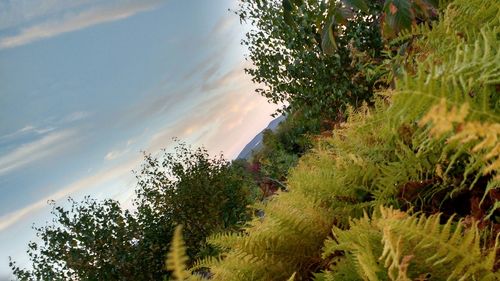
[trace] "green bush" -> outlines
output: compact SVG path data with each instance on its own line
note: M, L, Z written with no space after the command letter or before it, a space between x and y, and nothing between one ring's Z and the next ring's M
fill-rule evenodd
M240 2L239 8L236 12L242 20L252 25L253 29L247 33L243 43L249 50L249 58L255 66L245 70L253 77L253 81L265 85L256 91L273 102L286 104L280 111L290 113L301 110L306 118L321 118L336 119L343 111L346 105L359 105L363 102L371 99L373 86L378 77L370 74L368 70L379 64L383 44L380 36L379 17L382 6L376 2L369 4L368 11L358 11L344 23L347 28L337 30L336 53L330 54L324 52L326 40L322 34L328 29L323 21L326 15L332 10L328 1L277 1L244 0Z
M14 275L21 280L159 280L168 275L164 267L164 259L168 251L175 226L180 223L185 225L185 236L189 257L193 259L214 254L214 250L205 244L205 237L220 231L235 230L250 217L246 206L253 202L257 194L257 189L250 175L236 165L232 165L221 157L211 158L203 148L194 150L181 143L174 153L165 153L158 157L145 154L145 162L137 175L138 181L134 211L123 210L117 201L109 200L101 202L87 198L81 202L70 201L72 206L68 209L53 205L53 223L42 227L34 227L40 242L30 242L27 252L31 261L31 267L24 269L11 262Z

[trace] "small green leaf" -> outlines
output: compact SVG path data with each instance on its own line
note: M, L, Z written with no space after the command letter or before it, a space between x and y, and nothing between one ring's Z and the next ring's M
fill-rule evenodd
M366 0L343 0L343 1L347 6L355 8L362 11L362 12L366 12L370 9L365 1Z
M283 0L282 2L283 8L285 12L291 12L293 9L294 8L292 2L289 1L291 0Z
M384 37L389 38L393 37L398 34L402 30L409 29L412 25L414 20L414 16L411 8L411 4L409 0L388 0L385 4L384 9L384 13L382 19L382 29Z

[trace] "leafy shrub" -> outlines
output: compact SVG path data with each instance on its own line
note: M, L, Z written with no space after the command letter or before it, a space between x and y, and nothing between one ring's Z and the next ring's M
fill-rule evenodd
M256 188L252 178L243 170L232 166L220 156L216 158L210 158L208 153L204 148L199 148L194 151L184 145L179 145L175 154L165 153L160 159L147 155L138 179L137 198L136 203L139 214L154 214L150 219L159 220L170 220L175 224L183 224L188 255L192 258L203 256L205 250L210 251L210 249L205 249L205 237L214 232L230 229L244 223L249 217L247 206L252 203L257 195Z
M168 251L175 226L181 222L185 225L185 235L188 254L191 259L213 254L213 249L205 244L205 237L216 232L237 229L249 216L247 206L255 200L257 189L251 177L237 166L233 166L221 157L210 158L206 150L201 148L194 150L183 144L179 144L174 153L165 153L157 158L147 154L141 170L137 175L138 185L136 190L135 211L123 210L117 201L109 200L101 202L87 198L82 202L71 201L70 210L54 204L53 213L54 217L53 224L35 228L41 242L30 242L28 252L32 264L31 268L23 269L11 261L11 267L16 277L21 280L159 280L168 275L164 268L164 258Z
M334 54L326 54L323 49L332 47L326 46L323 31L328 29L323 22L325 15L331 11L330 6L323 1L277 1L244 0L240 2L239 8L236 12L242 21L250 23L254 27L246 36L242 43L249 48L249 57L255 67L246 69L256 83L262 83L264 87L257 89L258 93L275 103L282 103L286 105L279 111L290 113L301 109L306 118L322 118L335 119L348 104L358 105L372 97L372 87L378 77L368 74L365 70L378 63L383 45L380 36L380 30L377 16L382 8L377 2L369 4L369 11L359 11L345 23L346 29L339 29L336 41L336 50ZM354 53L359 55L355 58Z

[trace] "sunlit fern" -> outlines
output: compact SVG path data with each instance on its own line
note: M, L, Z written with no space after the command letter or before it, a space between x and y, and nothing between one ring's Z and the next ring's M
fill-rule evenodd
M336 263L326 275L334 276L344 267L355 266L357 276L351 275L349 280L417 280L426 276L430 276L432 280L498 280L500 274L495 271L495 253L499 249L498 241L492 249L483 249L480 245L479 230L476 224L465 226L463 222L454 222L453 218L449 219L444 225L440 225L440 216L409 215L403 212L389 208L382 207L370 219L367 214L362 218L352 220L350 230L333 229L333 238L326 241L323 255L326 259L342 250L346 263Z

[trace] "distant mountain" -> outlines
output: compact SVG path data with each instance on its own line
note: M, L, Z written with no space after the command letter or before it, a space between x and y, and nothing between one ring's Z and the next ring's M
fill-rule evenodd
M277 127L280 123L286 119L286 116L282 115L275 119L270 122L268 126L253 138L243 149L237 157L236 159L249 159L251 156L253 151L256 151L261 148L262 145L263 133L266 129L271 129L269 130L275 131Z

